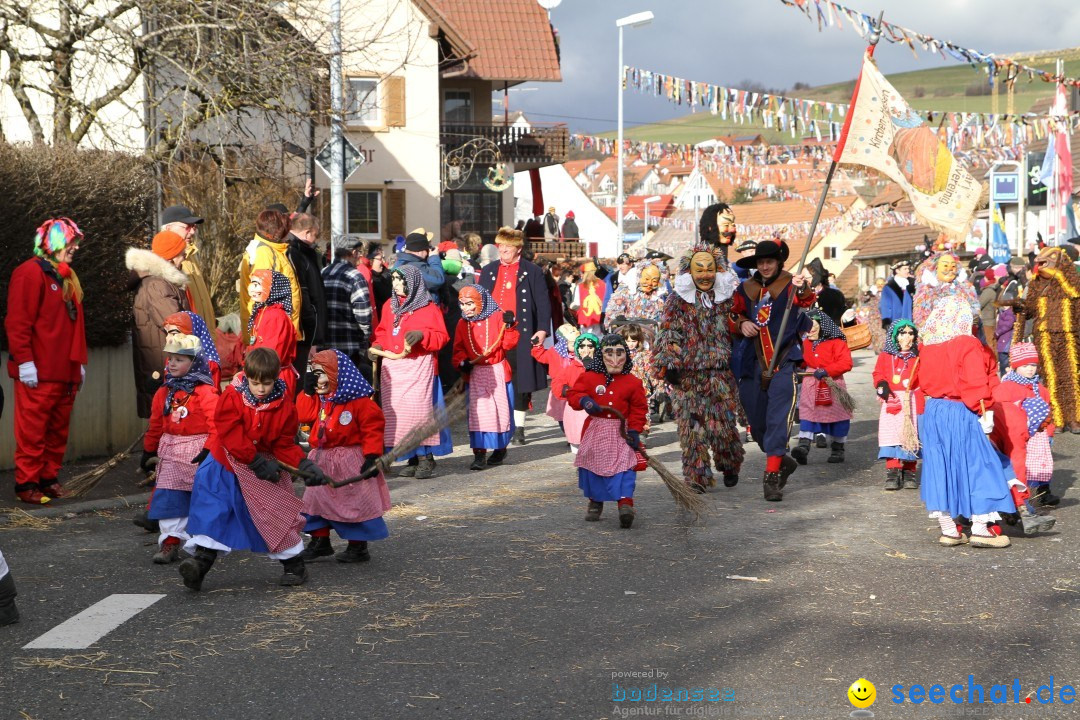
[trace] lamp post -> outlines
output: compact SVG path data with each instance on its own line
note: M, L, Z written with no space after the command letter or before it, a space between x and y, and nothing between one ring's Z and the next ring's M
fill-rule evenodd
M642 238L645 239L648 231L648 220L649 216L648 209L650 203L661 201L660 195L654 195L647 198L643 201L644 207L644 224Z
M627 26L638 27L648 24L653 20L654 16L651 11L644 11L618 19L616 23L618 30L618 68L617 157L617 232L618 240L617 247L621 250L624 239L624 221L623 217L624 189L623 166L624 161L623 140L623 88L624 74L623 51L623 28Z

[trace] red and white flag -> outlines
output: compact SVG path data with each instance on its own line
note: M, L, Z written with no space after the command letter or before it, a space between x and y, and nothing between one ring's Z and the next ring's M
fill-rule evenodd
M917 214L926 224L959 238L967 235L981 192L980 183L953 157L946 146L879 71L871 55L867 52L845 124L845 130L834 156L839 163L869 167L877 170L901 186L911 201Z

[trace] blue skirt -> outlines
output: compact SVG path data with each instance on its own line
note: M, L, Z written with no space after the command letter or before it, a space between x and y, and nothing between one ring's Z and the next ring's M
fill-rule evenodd
M834 437L847 437L850 433L850 420L846 420L828 423L823 423L807 420L800 419L800 431L808 432L821 433Z
M400 462L416 457L420 457L428 454L443 456L451 454L453 447L449 425L438 434L439 442L434 446L422 446L396 459ZM433 379L433 385L432 404L433 408L445 408L444 396L439 376L436 374ZM390 451L392 447L386 447L386 452Z
M879 446L879 450L878 459L897 459L903 461L916 461L920 458L920 454L914 454L906 450L901 446Z
M187 517L189 513L192 493L187 491L169 489L155 488L148 513L148 518L157 520Z
M920 417L919 433L922 444L923 463L920 494L928 510L946 512L952 517L973 517L995 512L1014 512L1015 508L1004 474L1001 460L979 425L977 417L961 401L927 398L925 411Z
M252 520L235 474L231 470L217 462L213 455L209 455L198 467L191 496L187 533L192 536L204 535L234 550L248 550L259 553L269 553L269 549Z
M509 429L504 433L477 431L469 431L470 447L476 449L496 450L505 449L509 444L515 429L515 425L513 417L514 405L514 395L512 382L507 382L506 388L511 416Z
M389 536L389 530L383 517L360 522L346 522L330 520L317 516L303 514L307 521L303 531L308 533L331 526L338 536L349 541L374 541L384 539Z
M598 475L584 468L578 468L579 486L587 499L601 502L608 501L617 501L623 498L633 498L636 482L636 471L632 470L624 471L611 476L604 476Z

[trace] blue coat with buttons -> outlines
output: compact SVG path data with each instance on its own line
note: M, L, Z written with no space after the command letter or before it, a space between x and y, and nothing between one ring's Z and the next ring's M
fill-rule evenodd
M517 306L514 310L520 336L515 352L507 358L512 366L514 391L520 393L531 393L547 387L547 377L546 366L536 361L531 354L531 339L536 332L542 330L550 335L552 331L550 301L543 271L536 265L521 257L517 280ZM490 291L494 289L500 261L496 260L482 268L479 284Z

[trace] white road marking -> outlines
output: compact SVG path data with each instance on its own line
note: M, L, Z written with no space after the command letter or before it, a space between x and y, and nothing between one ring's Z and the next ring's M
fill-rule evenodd
M48 631L23 647L23 649L85 649L90 647L105 635L164 597L164 594L113 594L96 603L85 610Z

